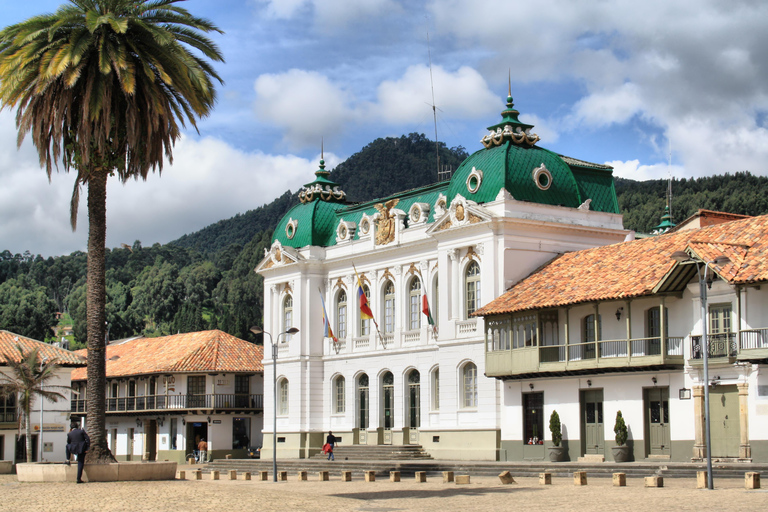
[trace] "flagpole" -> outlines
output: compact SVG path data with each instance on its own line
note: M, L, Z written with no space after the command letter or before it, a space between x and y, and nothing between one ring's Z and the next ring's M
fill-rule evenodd
M384 342L383 337L378 324L369 306L366 297L366 305L368 308L368 313L365 313L373 322L376 328L377 333L380 341L383 348L386 349L386 346ZM353 261L353 269L355 273L356 278L358 287L358 298L361 292L365 296L363 289L361 280ZM358 307L363 314L362 307L358 302Z

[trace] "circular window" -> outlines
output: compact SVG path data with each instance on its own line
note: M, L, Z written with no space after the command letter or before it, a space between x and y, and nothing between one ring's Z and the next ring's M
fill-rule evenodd
M339 237L342 239L346 239L347 235L347 229L346 227L342 225L340 228L339 233Z
M473 194L477 192L482 182L483 176L483 172L473 167L471 172L467 178L466 185L469 192Z
M552 177L551 172L547 169L543 163L540 167L535 168L533 171L533 177L534 181L539 189L544 190L549 189L552 183Z
M361 221L360 226L360 232L364 235L368 233L370 228L370 224L369 219L365 218Z
M287 224L285 230L286 235L288 239L293 239L296 233L297 227L297 220L291 219Z

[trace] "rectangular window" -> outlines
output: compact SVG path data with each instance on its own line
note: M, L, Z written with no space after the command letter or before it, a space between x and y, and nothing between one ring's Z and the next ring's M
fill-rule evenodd
M11 423L16 421L16 416L17 412L16 405L16 395L12 394L4 397L0 389L0 422Z
M170 449L173 450L179 449L177 447L178 425L178 418L170 418Z
M527 444L543 444L544 432L543 392L536 392L532 393L527 393L523 394L523 442Z
M556 346L560 345L559 336L558 311L544 311L539 314L539 321L541 340L541 346Z
M432 409L436 411L440 409L439 381L439 369L437 369L433 372L432 383Z
M714 304L709 307L710 321L709 334L711 335L729 333L731 332L732 312L731 304Z
M346 303L338 304L337 317L337 337L340 339L345 339L347 335L346 330L347 314L347 310Z
M385 332L390 333L394 332L394 298L387 298L385 301Z
M511 325L509 317L502 319L486 320L487 330L486 334L487 340L488 351L504 351L510 349L510 329Z
M470 408L477 407L477 369L475 365L470 363L464 367L463 374L463 406L466 408Z
M206 406L205 385L205 376L187 376L187 395L188 407L202 407Z
M235 407L249 407L250 389L250 377L246 375L235 375Z
M420 295L416 295L411 293L410 297L409 318L409 326L410 330L414 330L419 329L420 325L421 305Z
M249 448L250 442L249 436L250 434L250 418L239 418L233 418L232 443L232 449L246 450Z
M288 382L285 378L279 382L279 406L278 410L280 415L288 415Z

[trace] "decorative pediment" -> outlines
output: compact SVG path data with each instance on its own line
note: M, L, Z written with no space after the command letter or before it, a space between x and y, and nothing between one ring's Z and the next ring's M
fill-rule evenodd
M301 257L296 249L282 246L279 240L275 240L270 248L264 250L264 259L257 265L256 269L257 272L279 266L292 264L298 262L301 258Z
M428 234L452 228L489 221L492 217L491 213L483 207L472 201L466 199L461 194L457 194L444 215L435 221L435 222L427 231Z

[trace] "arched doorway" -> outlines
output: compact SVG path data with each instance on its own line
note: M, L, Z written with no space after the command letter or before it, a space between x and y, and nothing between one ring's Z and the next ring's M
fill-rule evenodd
M420 375L419 371L414 369L408 373L408 394L407 398L408 408L408 435L407 439L409 444L419 444L420 414Z
M383 444L392 444L392 429L394 425L394 378L392 372L386 372L382 377L382 418Z

